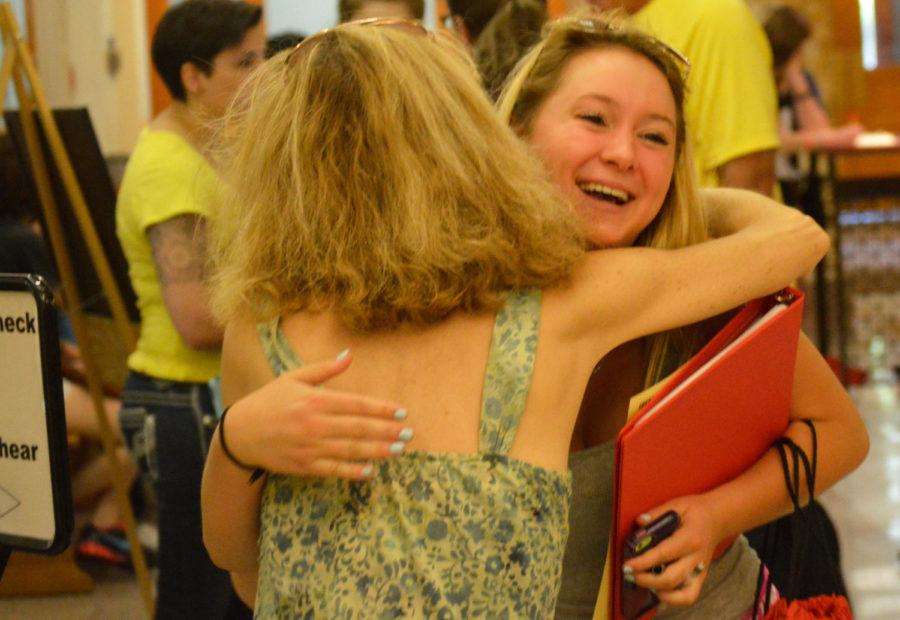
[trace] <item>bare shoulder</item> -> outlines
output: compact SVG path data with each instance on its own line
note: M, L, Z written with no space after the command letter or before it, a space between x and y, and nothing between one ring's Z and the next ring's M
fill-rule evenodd
M257 331L256 322L242 319L229 322L225 327L222 351L222 365L221 370L224 402L231 402L272 380L274 375L264 351Z

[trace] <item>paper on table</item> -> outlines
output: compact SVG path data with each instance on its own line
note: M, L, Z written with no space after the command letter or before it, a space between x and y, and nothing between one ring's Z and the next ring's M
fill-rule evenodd
M854 140L854 146L857 148L876 148L893 147L900 144L900 139L896 134L885 131L877 131L873 132L865 132L856 136Z

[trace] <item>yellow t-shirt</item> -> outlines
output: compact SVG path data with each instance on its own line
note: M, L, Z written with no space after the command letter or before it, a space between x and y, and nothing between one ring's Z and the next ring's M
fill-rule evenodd
M715 186L719 185L716 169L730 160L756 152L774 149L778 146L777 119L777 96L772 69L772 53L763 30L743 0L652 0L633 16L634 23L680 52L691 61L685 114L688 131L694 146L696 166L702 186Z
M219 373L220 357L217 351L195 350L188 347L178 333L165 306L147 232L149 228L178 215L191 214L207 217L218 181L217 175L202 155L177 134L166 131L155 131L144 128L128 163L118 196L116 211L117 233L129 266L129 273L141 315L140 335L136 349L128 358L128 368L161 379L189 382L205 382Z

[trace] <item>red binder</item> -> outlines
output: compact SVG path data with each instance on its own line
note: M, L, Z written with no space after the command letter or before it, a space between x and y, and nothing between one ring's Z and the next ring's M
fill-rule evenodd
M803 306L803 294L793 289L785 289L781 293L751 301L693 357L675 372L663 387L621 430L617 439L613 503L611 593L611 618L624 618L621 601L621 572L623 543L634 527L638 515L676 497L704 492L732 479L756 462L788 426L794 367ZM641 617L653 617L651 612Z

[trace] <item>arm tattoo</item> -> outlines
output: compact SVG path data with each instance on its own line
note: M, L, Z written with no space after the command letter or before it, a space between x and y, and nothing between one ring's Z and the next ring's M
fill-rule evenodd
M196 215L180 215L155 225L147 230L160 283L163 288L170 284L174 284L205 281L206 247L206 230L204 218Z

